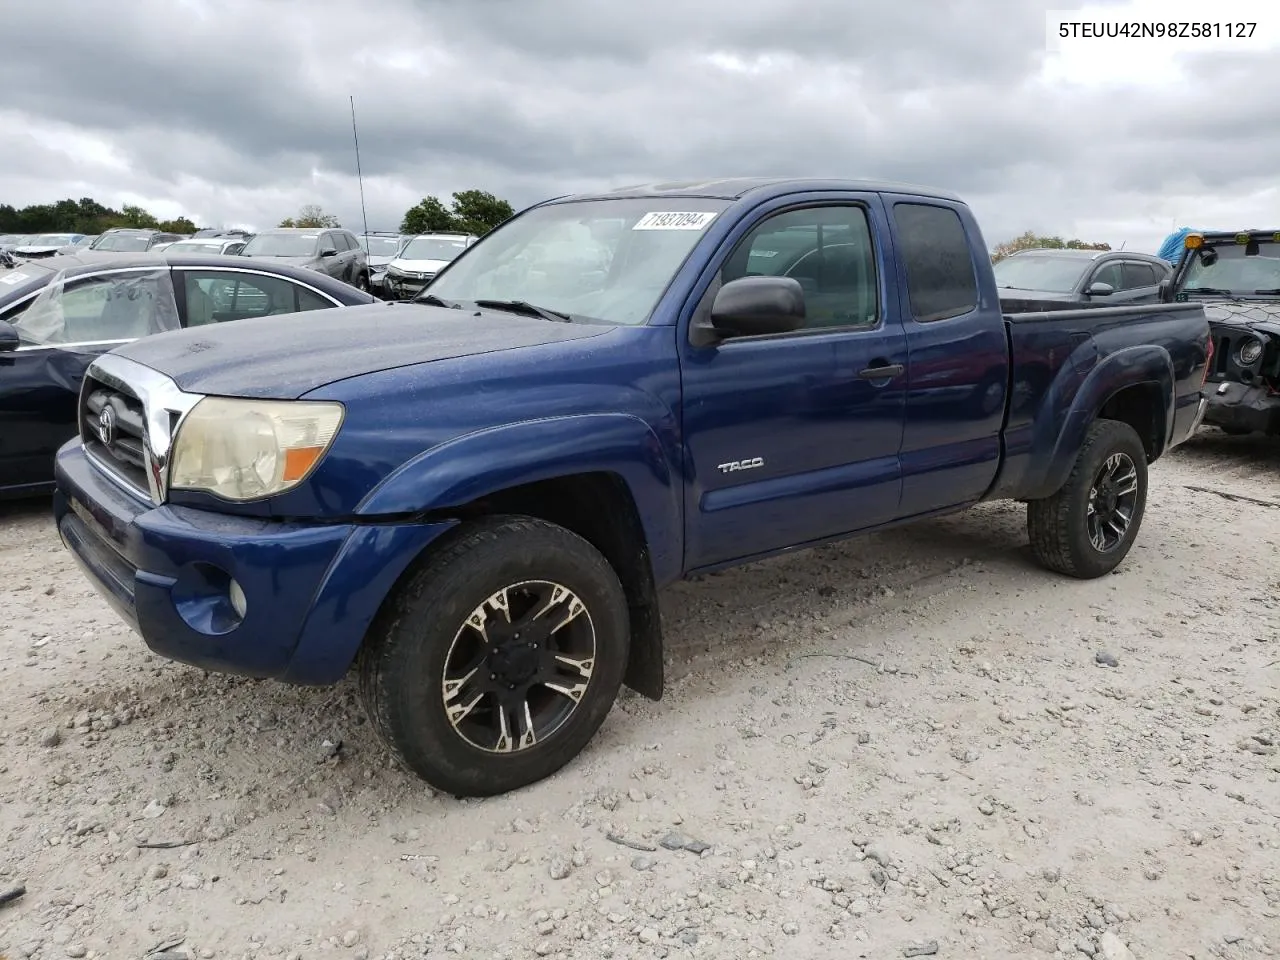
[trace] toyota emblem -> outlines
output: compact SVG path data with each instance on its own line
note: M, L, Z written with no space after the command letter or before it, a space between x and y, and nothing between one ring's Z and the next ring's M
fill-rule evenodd
M98 432L100 440L104 446L110 447L116 438L116 416L113 408L109 405L105 405L100 412L98 420Z

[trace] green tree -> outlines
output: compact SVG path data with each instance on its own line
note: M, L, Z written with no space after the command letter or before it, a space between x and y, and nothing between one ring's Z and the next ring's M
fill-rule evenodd
M453 193L452 214L458 229L477 235L483 235L514 215L514 210L510 203L484 191L474 189Z
M296 217L286 217L277 225L282 228L309 228L313 229L336 228L342 226L335 215L325 213L319 205L309 204L302 207Z
M400 225L401 232L407 234L418 234L453 231L457 229L453 215L436 196L428 196L405 212Z
M157 229L159 222L155 217L141 207L133 205L125 205L121 211L126 226L142 229Z
M158 229L164 232L184 234L194 234L198 228L196 226L194 222L185 217L180 217L171 220L163 221L158 224Z
M1078 239L1064 240L1057 236L1040 236L1031 231L1027 231L1012 240L997 245L990 256L993 264L1017 252L1029 249L1077 249L1107 251L1111 249L1110 244L1086 242Z

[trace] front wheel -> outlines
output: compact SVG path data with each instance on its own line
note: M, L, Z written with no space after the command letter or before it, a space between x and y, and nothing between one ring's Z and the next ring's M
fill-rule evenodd
M389 600L370 630L360 661L360 691L374 728L401 762L434 787L456 796L488 796L515 790L551 775L572 760L590 741L606 718L621 686L629 650L628 606L621 584L609 564L591 544L563 528L532 518L499 516L467 525L412 574Z
M1099 577L1114 570L1130 551L1143 519L1147 490L1147 458L1137 431L1124 422L1101 419L1091 424L1069 477L1060 490L1048 498L1028 502L1027 524L1033 551L1040 564L1056 572L1083 579Z

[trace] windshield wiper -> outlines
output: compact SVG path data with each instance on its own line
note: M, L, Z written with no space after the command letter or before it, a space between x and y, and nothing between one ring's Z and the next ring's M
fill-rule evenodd
M546 320L557 322L573 322L569 314L537 306L526 301L520 300L495 300L481 299L473 302L479 307L488 309L505 310L539 317Z
M443 299L433 294L420 295L410 301L413 302L439 306L454 309L461 309L461 305L456 302Z
M1184 292L1188 294L1199 294L1216 295L1234 297L1238 297L1238 294L1231 290L1208 287L1196 287L1194 288L1184 288Z
M1266 289L1258 289L1253 291L1254 295L1275 296L1280 295L1280 288L1268 288Z

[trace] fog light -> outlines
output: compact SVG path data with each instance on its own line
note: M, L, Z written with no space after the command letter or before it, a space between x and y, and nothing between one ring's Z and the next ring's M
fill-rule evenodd
M238 617L243 619L246 613L247 605L247 600L241 587L234 578L230 580L228 591L230 602Z

